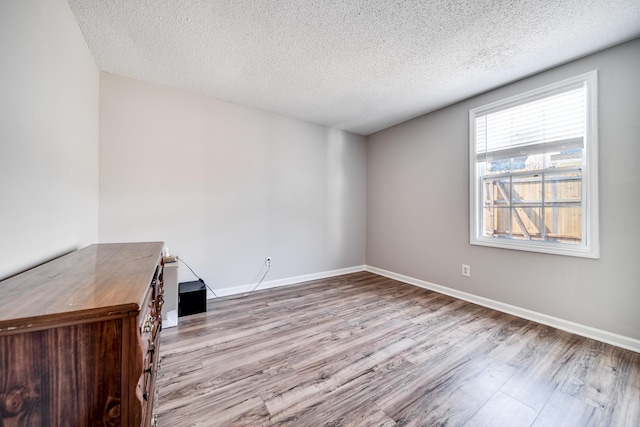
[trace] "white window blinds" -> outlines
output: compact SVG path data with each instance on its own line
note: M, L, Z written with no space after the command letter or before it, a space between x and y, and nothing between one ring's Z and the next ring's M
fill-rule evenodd
M586 114L585 110L586 100L586 88L584 84L579 84L574 88L552 95L498 111L490 111L476 117L475 127L476 133L476 153L478 162L506 159L526 155L539 154L552 151L567 150L584 148Z

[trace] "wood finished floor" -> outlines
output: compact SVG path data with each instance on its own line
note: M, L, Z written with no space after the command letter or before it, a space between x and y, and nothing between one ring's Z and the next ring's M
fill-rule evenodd
M207 313L180 318L179 327L163 330L161 341L162 364L158 379L158 426L163 427L202 426L499 426L609 426L640 427L640 358L639 354L376 275L364 272L257 292L238 299L209 300Z

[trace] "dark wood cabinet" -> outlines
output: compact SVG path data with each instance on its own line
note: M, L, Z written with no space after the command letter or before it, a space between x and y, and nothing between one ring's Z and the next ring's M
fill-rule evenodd
M146 243L98 244L77 251L0 282L0 427L21 426L147 426L154 424L153 415L163 296L162 263L162 242Z

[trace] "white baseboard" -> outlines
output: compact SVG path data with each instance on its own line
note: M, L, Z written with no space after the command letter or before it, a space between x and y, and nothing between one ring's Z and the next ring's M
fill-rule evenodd
M368 265L364 268L370 272L409 284L444 294L489 308L560 329L569 332L640 353L640 340L591 327L519 307L482 297L435 284Z
M256 290L262 290L284 286L331 277L358 272L367 270L365 265L360 265L346 268L309 274L262 282ZM257 283L252 284L223 288L215 290L216 294L221 297L245 293L250 291L255 287ZM207 298L214 298L214 296L209 289L207 292Z

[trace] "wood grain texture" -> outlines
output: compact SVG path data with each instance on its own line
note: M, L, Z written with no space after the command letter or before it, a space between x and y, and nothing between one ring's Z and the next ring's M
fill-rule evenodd
M182 318L177 328L162 331L162 366L158 378L158 426L381 426L640 426L640 354L635 353L369 273L363 272L208 302L208 312Z
M80 425L89 425L95 420L102 420L105 408L110 400L120 399L121 327L119 319L107 322L86 323L22 334L13 334L0 338L0 374L0 425L12 422L21 426L36 425L61 426L72 420Z
M0 334L0 427L52 426L151 426L161 316L162 272L161 257L162 243L156 243L94 245L58 259L0 283Z
M87 319L95 319L98 315L110 316L120 313L127 313L141 308L154 272L148 265L159 265L163 242L143 243L132 243L96 244L71 253L0 282L0 332L15 332L24 327L32 329L39 327L46 328L53 322L61 323L66 322L73 323Z

